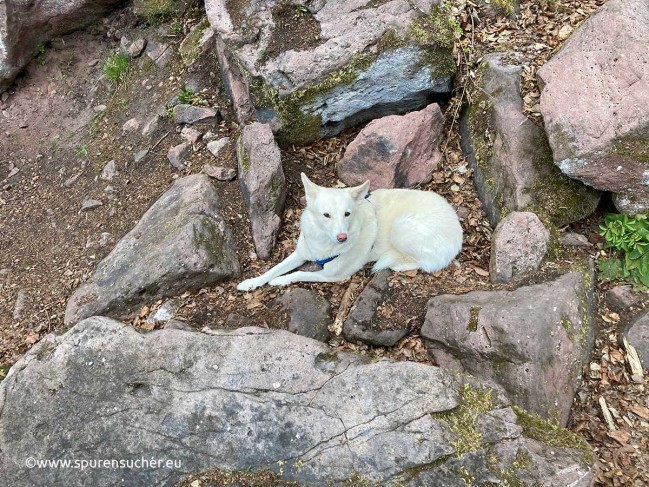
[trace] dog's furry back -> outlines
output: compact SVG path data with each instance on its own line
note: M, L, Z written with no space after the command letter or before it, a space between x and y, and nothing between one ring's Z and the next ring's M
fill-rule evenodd
M448 266L460 251L462 246L462 230L456 213L444 198L432 192L402 189L379 189L371 193L369 200L375 207L378 226L378 234L370 257L372 261L376 261L373 271L388 268L398 271L410 270L419 268L426 272L433 273Z

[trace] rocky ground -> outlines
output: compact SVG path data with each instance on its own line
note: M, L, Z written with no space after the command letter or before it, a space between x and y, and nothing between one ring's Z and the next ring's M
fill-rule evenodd
M236 168L235 147L231 141L216 157L200 142L195 144L183 170L169 164L167 151L184 141L165 107L190 87L193 105L219 106L223 118L212 130L216 136L235 136L239 132L221 83L216 58L210 53L190 69L184 65L178 53L179 44L204 15L202 6L189 4L182 14L157 26L138 23L129 9L91 28L52 41L1 100L0 127L0 375L47 333L64 331L64 307L72 291L90 276L96 265L177 177L202 171L205 164ZM408 328L408 334L392 348L352 344L337 336L330 343L335 349L356 351L370 355L432 363L419 334L429 297L441 294L508 288L488 282L491 230L472 183L472 172L459 147L458 122L460 106L473 96L474 65L488 51L514 49L523 55L523 96L526 115L540 124L536 72L568 35L604 1L559 0L551 2L522 2L520 17L516 20L479 18L471 2L460 2L454 12L463 33L456 38L456 60L462 68L456 95L441 105L446 119L442 163L427 188L444 195L459 212L465 235L464 248L454 265L434 275L407 273L390 275L388 297L378 311L378 323ZM601 465L596 485L637 486L649 484L649 404L646 383L632 382L624 349L617 343L617 329L649 303L648 298L620 311L603 298L610 284L597 282L596 314L598 329L594 352L575 400L570 427L584 436L594 449ZM285 147L281 154L287 182L287 200L278 244L267 263L255 258L246 210L237 181L216 181L222 200L221 214L231 227L245 278L255 276L293 251L302 203L301 171L305 171L318 185L337 185L335 165L360 127L304 147ZM175 317L195 327L237 327L242 323L285 328L285 318L274 300L288 290L266 287L251 293L236 292L236 281L176 297L180 308ZM103 60L118 48L123 34L131 40L154 37L170 46L171 58L158 66L146 52L132 61L127 76L117 85L102 78ZM601 238L596 234L606 202L595 215L566 229L587 236L590 247L569 250L528 279L533 283L553 275L556 267L601 251ZM330 302L334 315L364 288L371 277L367 268L347 283L294 285L316 291ZM144 320L163 303L151 301L133 322L146 330L155 327ZM159 111L161 115L157 127L144 137L141 129ZM615 430L602 418L602 397L612 414ZM81 210L90 199L100 202L95 208ZM115 174L103 171L110 161L115 161ZM146 155L136 162L136 154L146 149Z

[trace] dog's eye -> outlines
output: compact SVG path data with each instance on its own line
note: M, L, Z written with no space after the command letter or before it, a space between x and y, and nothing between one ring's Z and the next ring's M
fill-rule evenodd
M323 216L327 218L330 218L330 214L328 213L323 213Z
M350 212L348 211L344 213L345 218L346 217L349 217L350 216Z

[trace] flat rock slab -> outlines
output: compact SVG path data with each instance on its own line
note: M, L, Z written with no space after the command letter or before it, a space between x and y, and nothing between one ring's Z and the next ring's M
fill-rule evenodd
M410 188L430 182L442 156L438 147L443 134L444 118L438 105L432 104L424 109L401 116L395 115L380 118L369 123L348 146L343 157L336 167L338 177L349 186L357 185L369 180L373 189L384 188Z
M315 291L298 288L288 291L274 301L276 302L287 316L287 328L290 332L294 333L321 341L326 342L329 337L329 332L328 328L332 321L331 316L331 306L329 302Z
M406 326L398 326L395 322L391 328L380 326L376 319L378 308L386 299L389 288L388 278L390 274L390 270L384 270L376 273L357 298L343 325L342 333L346 340L353 342L361 342L376 346L393 346L411 330Z
M492 242L490 264L490 278L493 283L509 283L513 278L537 269L546 255L550 238L550 233L535 213L527 212L512 212L498 224L492 237Z
M221 43L221 58L238 73L226 68L224 74L225 84L231 88L238 119L245 119L252 104L256 107L258 120L268 122L274 118L278 123L280 141L287 143L305 143L320 137L334 135L348 127L387 115L421 109L430 103L435 94L450 92L455 68L452 56L453 34L448 17L437 0L375 2L371 0L325 0L305 4L307 9L299 16L293 6L279 0L243 2L230 2L226 0L207 0L205 5L208 18ZM249 92L250 103L241 100L242 87Z
M0 93L4 92L9 86L13 80L34 57L38 51L38 44L52 39L59 34L68 33L76 29L87 26L107 13L116 5L121 3L117 0L85 0L45 2L47 1L5 0L2 5L0 36Z
M439 365L448 369L465 371L484 380L492 380L503 386L514 404L564 425L566 425L574 396L581 380L582 366L589 358L594 339L591 317L593 294L593 272L570 272L546 283L518 288L514 291L476 291L461 295L441 295L430 299L421 335L429 341L431 352Z
M649 161L649 76L649 5L646 0L611 0L604 5L568 39L561 50L539 69L538 74L543 86L540 104L555 162L565 174L601 190L613 192L615 206L624 213L635 214L649 212L649 193L647 165Z
M244 127L237 143L238 175L251 223L253 238L257 256L264 260L270 259L270 254L275 245L281 222L280 215L286 198L286 184L281 161L281 154L269 125L256 122Z
M474 180L477 191L491 225L495 227L504 215L512 211L532 211L549 219L557 226L562 226L585 217L594 212L599 200L599 192L562 174L554 164L551 149L544 131L524 115L522 99L520 93L521 66L507 64L506 60L513 53L493 53L485 56L477 74L478 94L463 113L460 126L462 148L474 172Z
M20 360L0 384L0 467L5 485L32 485L173 486L184 474L216 468L232 471L270 469L306 486L350 485L349 478L363 478L384 486L462 485L467 474L499 486L521 450L526 462L515 469L515 476L534 485L589 486L595 471L580 451L559 446L550 448L524 435L517 416L498 393L442 369L412 362L370 361L361 356L334 352L320 342L286 332L252 328L214 332L215 336L170 328L145 334L108 318L94 317L84 321L62 336L48 335ZM44 459L137 459L153 457L177 462L175 468L90 468L85 470L25 467L26 458ZM474 450L458 451L459 439L470 434ZM455 426L463 418L463 433Z
M64 321L69 324L93 315L104 314L120 317L129 316L143 304L164 297L182 293L188 289L198 289L239 274L239 265L230 230L218 213L220 201L219 195L207 176L199 174L179 179L144 215L138 223L99 264L88 282L84 284L74 292L68 303Z

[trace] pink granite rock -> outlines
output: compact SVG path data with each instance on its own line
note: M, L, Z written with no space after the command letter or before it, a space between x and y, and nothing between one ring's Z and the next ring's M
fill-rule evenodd
M513 64L516 52L486 54L478 70L476 94L462 115L460 126L462 148L474 172L473 181L490 223L494 228L505 214L512 211L532 211L547 218L559 227L585 217L594 212L599 200L599 192L565 175L555 166L551 149L544 131L523 114L523 102L520 91L521 67Z
M610 0L571 36L560 51L538 71L543 87L540 104L555 161L564 173L596 188L615 193L614 202L620 211L630 214L649 212L649 58L649 3L645 0Z
M492 238L492 247L490 265L490 278L493 283L507 283L513 278L526 272L536 269L542 261L547 251L550 234L536 214L529 212L512 212L499 223Z
M441 159L441 154L438 148L444 125L444 118L438 105L432 104L424 109L401 116L393 115L378 119L368 124L348 146L342 159L337 166L337 176L348 185L356 185L370 179L372 188L395 188L412 187L431 181L433 172Z

